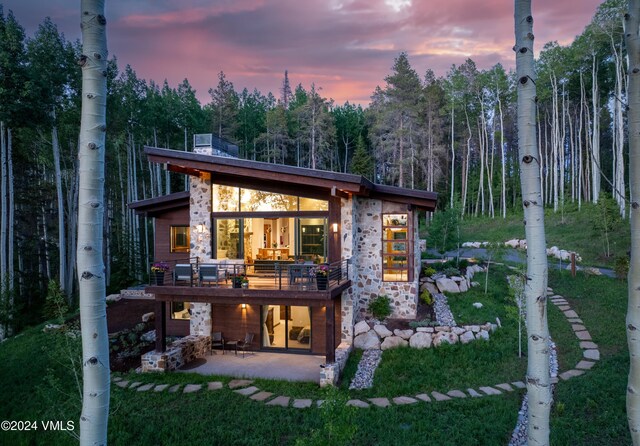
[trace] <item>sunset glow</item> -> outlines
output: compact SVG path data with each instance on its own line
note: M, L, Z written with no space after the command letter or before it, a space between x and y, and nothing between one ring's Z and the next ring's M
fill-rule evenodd
M323 94L340 104L346 101L367 104L376 85L382 85L397 55L405 50L413 67L422 76L428 68L443 76L452 64L459 65L471 57L481 70L500 62L507 68L513 68L513 1L493 0L471 3L467 0L448 0L445 8L437 2L402 0L312 0L303 2L290 0L190 0L179 3L147 0L133 2L110 2L107 9L109 52L117 57L121 70L129 63L140 77L162 83L166 78L173 87L187 77L202 103L209 102L208 89L214 85L218 72L223 71L236 88L278 93L284 72L288 70L292 85L300 83L307 89L313 81L323 88ZM582 31L593 15L600 0L581 0L579 9L574 2L539 0L534 6L537 51L548 41L554 40L566 44ZM64 0L41 2L34 0L12 0L3 2L5 11L12 10L30 36L48 14L70 40L80 37L76 5Z

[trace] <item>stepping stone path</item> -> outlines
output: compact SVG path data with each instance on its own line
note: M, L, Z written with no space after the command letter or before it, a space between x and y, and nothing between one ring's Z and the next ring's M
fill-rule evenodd
M572 369L563 372L559 374L559 378L564 381L578 377L584 374L591 369L600 358L600 352L596 343L594 343L582 320L576 312L570 308L570 303L560 295L553 295L548 300L557 307L563 313L579 341L579 345L583 352L584 359L579 361ZM527 397L526 394L523 400L522 408L519 413L518 422L513 432L509 446L523 446L527 444L527 436L526 432L527 418ZM552 383L558 383L558 378L552 378ZM556 361L555 368L557 371L557 357L551 358ZM548 294L553 293L549 287ZM521 387L515 383L511 383L519 388ZM520 383L524 387L524 383Z
M123 389L134 389L140 392L162 392L177 393L182 389L183 394L200 392L204 389L208 391L221 391L228 389L241 396L266 405L297 409L304 409L322 406L324 400L315 400L308 398L293 398L262 390L253 384L254 380L234 379L226 383L219 381L209 382L205 384L163 384L135 382L116 376L111 379L115 385ZM500 395L519 390L526 390L526 384L521 381L495 384L462 390L452 389L441 392L433 391L429 394L425 393L387 397L369 398L365 401L360 399L351 399L345 404L359 408L369 408L373 406L377 408L447 401L455 399L480 398ZM548 299L562 311L575 334L583 351L583 357L574 367L559 374L560 380L565 381L583 375L593 368L600 357L598 346L592 339L583 322L565 299L555 294ZM526 421L527 399L525 393L517 427L512 436L510 446L518 446L526 444ZM362 382L372 379L380 358L367 355L368 351L363 354L362 363L367 354L365 377L361 378ZM552 371L557 369L557 358L551 354ZM552 382L558 382L558 377L552 376ZM553 343L551 351L556 351Z

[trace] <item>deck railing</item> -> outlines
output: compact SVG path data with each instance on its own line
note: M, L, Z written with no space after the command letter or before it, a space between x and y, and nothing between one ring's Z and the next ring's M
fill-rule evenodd
M336 262L320 264L304 263L296 263L292 261L281 261L245 263L237 263L232 260L213 260L209 262L200 262L196 257L189 258L153 262L150 266L150 286L220 287L277 290L322 291L338 286L347 280L349 276L350 259L344 259Z

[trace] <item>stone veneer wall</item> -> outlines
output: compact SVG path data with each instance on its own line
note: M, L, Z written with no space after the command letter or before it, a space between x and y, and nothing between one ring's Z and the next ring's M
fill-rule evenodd
M355 219L356 213L354 209L357 205L356 201L351 198L341 200L341 239L341 259L351 259L351 263L349 266L349 279L355 284L355 272L358 267L358 258L353 255L355 238L354 233L357 226ZM341 341L349 344L353 341L354 309L354 288L353 286L343 292L341 296Z
M154 350L146 353L141 357L142 365L142 372L161 371L169 371L176 370L198 358L203 358L210 352L211 340L211 336L201 336L191 335L179 339L168 346L165 352L159 353Z
M330 364L326 364L321 368L320 375L320 387L332 386L336 385L340 375L344 368L352 348L351 342L343 342L335 349L335 362Z
M410 282L383 282L382 277L382 201L365 198L354 198L356 203L353 207L354 216L353 220L354 234L352 259L355 273L352 282L354 309L354 321L363 320L368 314L368 306L369 300L380 295L387 295L391 300L393 311L390 317L410 319L415 317L417 309L418 289L418 274L414 274L414 280ZM416 271L419 271L419 251L417 241L417 217L414 212L414 251L416 258Z
M212 192L210 175L203 175L199 177L190 176L190 230L191 234L190 251L191 257L197 257L200 262L208 262L212 257L212 247L211 208ZM210 336L212 327L211 304L191 302L190 307L191 312L190 323L190 335ZM211 156L211 148L197 149L194 152ZM201 224L204 228L204 233L198 233L196 228Z

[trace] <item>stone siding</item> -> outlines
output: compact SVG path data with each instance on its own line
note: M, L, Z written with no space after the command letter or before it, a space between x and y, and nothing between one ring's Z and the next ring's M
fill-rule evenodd
M335 386L345 366L352 348L351 343L343 342L335 349L335 362L330 364L326 364L321 368L320 375L320 387Z
M210 261L212 257L211 198L212 190L210 176L208 175L200 177L190 177L190 229L191 233L190 244L190 257L198 257L198 261L204 263ZM190 335L199 335L210 336L212 327L211 305L207 303L190 303L190 310L191 314L190 321ZM199 224L204 228L204 233L197 231Z
M352 261L354 274L351 278L353 299L354 322L361 320L370 315L368 311L368 304L370 300L380 295L385 295L390 298L393 311L391 317L410 319L415 317L417 310L419 261L420 253L417 247L417 216L414 212L414 263L415 267L414 280L410 282L383 282L382 277L382 201L365 198L355 198L353 208L353 248ZM343 216L348 213L343 212Z
M142 372L163 371L171 371L176 370L198 358L203 358L210 352L211 346L211 336L201 336L191 335L179 339L168 346L165 352L159 353L154 350L146 353L141 357L142 365Z

